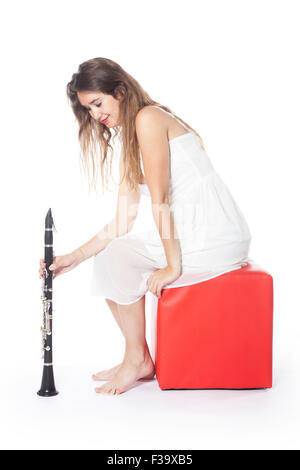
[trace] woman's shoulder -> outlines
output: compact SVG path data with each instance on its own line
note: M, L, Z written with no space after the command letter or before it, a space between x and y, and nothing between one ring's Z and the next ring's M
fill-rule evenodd
M166 118L167 116L157 107L153 105L147 105L145 106L139 110L136 116L136 120L144 120L150 119L153 117L157 117Z
M141 129L150 127L157 126L167 132L170 126L170 116L157 107L153 105L146 105L138 111L135 120L136 129Z

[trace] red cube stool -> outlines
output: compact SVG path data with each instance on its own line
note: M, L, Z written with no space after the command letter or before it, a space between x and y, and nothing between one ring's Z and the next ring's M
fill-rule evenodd
M160 389L202 389L215 388L227 389L272 388L273 298L273 277L250 259L249 264L241 268L193 285L162 290L162 295L159 299L151 293L152 334L151 354L156 366L156 375Z

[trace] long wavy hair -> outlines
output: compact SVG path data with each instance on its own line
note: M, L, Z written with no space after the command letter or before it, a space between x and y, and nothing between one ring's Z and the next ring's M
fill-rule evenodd
M114 150L111 144L117 137L121 145L121 156L124 160L124 173L121 183L125 177L127 184L131 190L138 191L138 184L143 177L140 162L140 152L135 127L135 118L139 110L148 105L155 105L169 112L175 117L179 119L192 131L198 136L203 150L204 145L200 135L167 107L151 99L147 93L136 80L117 63L107 58L94 58L79 64L78 72L73 74L71 80L67 85L67 96L79 125L78 137L80 144L80 161L88 176L89 190L93 187L97 191L99 165L101 172L102 188L108 189L108 177L111 176L112 161ZM88 110L82 106L76 93L82 91L100 92L110 95L119 100L120 116L120 125L111 129L100 122L93 119Z

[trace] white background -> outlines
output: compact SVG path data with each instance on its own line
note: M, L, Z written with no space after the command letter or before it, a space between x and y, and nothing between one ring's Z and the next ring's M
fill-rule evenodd
M300 149L299 128L299 2L288 0L215 1L97 1L63 1L41 2L26 0L1 3L1 60L1 244L1 328L0 332L1 376L0 398L1 426L0 446L5 449L299 449L299 329L299 168ZM252 235L250 256L274 277L274 386L270 390L229 391L213 390L161 391L156 381L138 385L126 393L116 396L96 395L90 374L121 362L125 343L104 300L90 296L92 257L55 281L54 366L56 385L61 394L54 398L44 399L37 396L42 372L40 325L42 320L41 281L38 277L39 258L43 256L43 229L46 212L51 206L57 231L54 242L56 254L66 254L87 241L111 219L115 209L116 192L97 197L89 194L86 180L80 171L77 126L66 96L66 85L83 61L97 57L107 57L117 62L138 81L153 99L169 107L200 133L209 157L245 215ZM135 229L144 228L140 216L149 213L145 196Z

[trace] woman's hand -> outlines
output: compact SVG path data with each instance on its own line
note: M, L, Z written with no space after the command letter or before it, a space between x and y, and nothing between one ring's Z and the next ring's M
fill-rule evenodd
M59 275L61 274L69 271L76 267L80 262L78 258L72 253L66 255L53 257L53 262L49 267L53 274L53 279ZM40 259L40 262L39 277L42 278L44 277L45 261L44 259Z
M161 297L161 291L163 287L167 284L171 283L177 279L181 274L181 269L176 269L168 266L165 268L159 269L153 272L148 279L147 282L148 289L155 295L159 298Z

